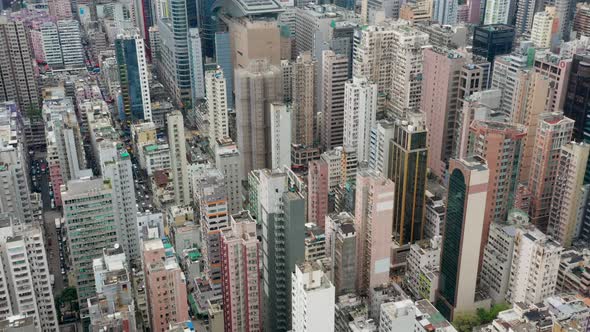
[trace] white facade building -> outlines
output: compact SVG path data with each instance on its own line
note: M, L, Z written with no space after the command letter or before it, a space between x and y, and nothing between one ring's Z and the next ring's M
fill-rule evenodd
M320 265L306 262L296 266L295 271L292 275L292 332L334 331L335 325L335 289Z
M538 48L548 48L552 46L553 32L557 36L559 31L554 31L554 23L556 19L556 12L555 7L546 7L544 11L537 12L534 16L532 29L531 30L531 40L534 46ZM559 40L554 41L559 43Z
M359 161L369 160L369 152L371 129L375 124L376 120L377 106L377 84L371 83L365 78L359 77L353 77L353 79L345 84L344 117L344 131L343 142L345 146L351 146L356 148L358 159Z
M222 70L219 66L216 70L207 71L205 75L208 116L209 130L208 135L210 144L214 147L216 145L218 140L229 136L228 121L228 111L226 89L226 80Z
M279 168L284 165L291 166L291 144L293 135L292 130L292 115L291 107L288 105L280 103L274 103L270 105L270 122L271 164L271 169Z
M152 176L154 172L158 170L169 169L171 165L170 158L170 149L168 144L151 144L142 146L142 152L140 162L141 167L146 170L148 176Z
M228 138L219 141L215 153L215 167L220 170L224 176L227 196L227 203L230 214L234 214L239 213L242 209L242 194L241 190L244 177L241 167L240 152L236 144Z
M191 87L193 102L193 106L197 100L205 98L205 88L203 68L203 62L201 40L198 28L190 28L188 38L189 46L190 71L191 75Z
M371 168L380 174L387 174L389 162L390 142L394 134L394 123L388 120L381 120L376 122L375 126L371 130L369 154L368 161L369 159L369 167Z
M63 62L62 51L59 40L59 36L56 23L50 22L44 22L40 27L42 39L43 52L45 56L45 60L49 66L63 66Z
M84 58L83 49L81 41L81 31L79 22L75 20L61 20L57 22L57 27L59 35L59 39L63 58L63 65L66 67L80 67L84 66Z
M407 258L405 280L407 286L416 298L423 298L428 300L434 302L435 291L438 286L438 271L440 264L440 246L442 238L438 236L435 238L418 242L411 245ZM423 280L428 280L431 282L423 282Z
M507 24L509 19L511 0L490 0L485 3L485 12L484 23L485 25L496 24Z
M396 302L388 302L381 305L380 315L379 332L391 332L404 331L425 332L429 331L446 332L458 332L446 319L437 319L441 316L436 308L427 300L421 300L414 303L410 300L403 300Z

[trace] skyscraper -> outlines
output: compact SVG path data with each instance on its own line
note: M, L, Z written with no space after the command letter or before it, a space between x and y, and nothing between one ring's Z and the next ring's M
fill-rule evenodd
M254 169L262 169L269 166L269 134L268 130L270 126L268 114L271 103L282 101L282 89L280 68L272 65L266 60L257 60L250 63L248 69L238 69L235 74L235 93L237 119L238 145L241 150L243 161L242 166L245 174Z
M82 37L80 23L76 20L59 20L57 23L57 27L63 62L63 66L67 68L74 67L84 67L84 57L82 43Z
M224 321L224 331L241 331L245 330L254 332L262 330L262 311L259 263L261 249L256 236L256 223L247 210L231 216L229 226L221 230L220 242L221 252L222 286Z
M266 18L253 16L247 17L233 17L223 16L222 19L228 26L232 53L232 62L235 69L249 69L251 61L260 60L266 60L271 66L280 66L280 31L276 20L271 18ZM237 94L238 85L236 81L235 90Z
M343 142L344 108L344 100L345 82L349 79L348 74L349 58L345 55L336 54L334 51L329 50L322 53L322 80L321 84L322 90L320 109L322 116L320 135L321 146L327 151L335 147L342 146Z
M369 160L369 154L370 136L371 128L375 125L377 112L377 85L372 83L361 77L355 77L350 81L346 82L344 96L344 126L343 145L355 148L360 161Z
M509 22L511 6L511 1L507 0L490 0L485 2L485 8L484 25L497 24L509 24L512 22Z
M93 259L102 257L103 248L112 247L117 241L117 215L114 209L113 200L113 188L111 182L97 177L96 179L68 181L62 193L65 227L68 234L67 241L73 276L78 296L79 307L83 318L88 317L88 299L96 295L94 275L91 271Z
M515 36L515 31L513 27L506 25L497 24L493 25L485 25L476 27L474 31L473 44L473 53L483 57L488 61L493 63L494 59L498 55L508 54L512 51L513 43Z
M457 13L459 4L457 0L433 0L434 5L432 19L442 25L455 25L457 22Z
M27 34L23 23L11 20L3 14L0 18L0 73L0 100L5 101L14 101L24 113L31 111L38 111L40 108L40 102L38 93L37 80L34 74L32 62L32 56L27 38Z
M152 117L150 93L148 82L148 69L145 54L144 40L137 34L124 34L118 35L115 41L115 47L117 62L119 69L119 76L122 100L123 104L119 106L123 109L123 114L128 125L138 120L152 121Z
M389 281L389 277L392 223L394 210L392 202L394 195L395 185L391 180L378 175L370 170L362 169L357 173L356 184L355 213L355 228L357 232L357 280L356 284L357 290L360 294L369 294L370 289Z
M214 147L216 145L218 140L229 136L228 117L228 107L227 103L228 99L226 87L226 80L223 72L219 66L216 70L208 70L205 75L205 81L207 101L207 105L209 129L208 135L210 144Z
M481 207L486 205L487 187L490 173L485 163L480 160L474 159L463 160L451 159L449 170L450 176L448 188L447 211L441 253L441 259L439 285L436 296L435 304L438 310L448 319L452 320L456 313L475 310L474 302L480 254L485 212Z
M560 152L558 165L555 174L555 180L549 213L549 219L547 229L547 234L551 236L557 242L564 247L569 247L577 236L579 224L583 218L584 209L582 204L585 204L583 191L584 175L586 171L590 147L587 143L578 143L572 142L561 147Z
M182 113L179 111L173 111L167 115L168 138L169 142L171 156L171 169L173 174L174 188L174 193L176 205L186 205L190 204L190 191L188 177L188 164L186 150L186 139L184 131L184 122Z
M390 144L388 177L395 184L392 233L394 241L400 246L411 244L423 238L425 210L425 199L428 151L426 143L427 139L427 132L423 115L419 113L411 113L406 120L397 120L394 125L394 134Z
M323 266L316 262L308 262L306 261L296 266L292 279L292 312L293 332L314 331L334 331L335 303L335 289L328 276L324 273Z
M217 141L217 147L215 153L215 165L222 173L224 177L227 194L228 209L231 214L239 213L242 209L242 182L244 178L243 170L241 168L241 159L240 152L236 144L228 138Z
M205 98L205 86L203 68L202 43L201 44L200 30L196 28L191 28L189 31L189 44L188 46L189 50L190 68L191 80L192 104L196 105L197 101Z
M558 113L545 113L540 116L535 139L532 154L534 162L531 163L530 170L530 175L528 178L528 189L531 193L530 208L530 217L533 224L542 231L546 231L549 218L552 198L555 185L558 163L561 147L570 142L574 125L574 121Z
M299 55L292 65L292 109L294 121L294 138L293 143L311 146L314 144L314 121L316 116L315 107L315 93L316 89L315 84L315 69L317 65L310 52L306 52Z
M282 103L272 103L270 107L270 168L273 169L279 168L285 165L289 166L291 165L292 129L293 131L292 123L293 117L290 105Z
M315 224L320 227L323 227L325 223L325 217L328 213L329 174L327 161L319 159L321 160L314 160L309 162L308 167L308 174L307 178L308 184L308 192L307 199L308 197L307 212L308 210L307 222Z
M541 0L527 0L517 2L516 13L516 22L515 29L516 33L520 35L527 32L531 30L533 24L534 14L542 10L545 2Z
M544 11L541 11L535 14L531 31L531 40L536 48L549 48L560 42L560 35L558 30L559 26L555 24L557 19L555 7L546 7Z

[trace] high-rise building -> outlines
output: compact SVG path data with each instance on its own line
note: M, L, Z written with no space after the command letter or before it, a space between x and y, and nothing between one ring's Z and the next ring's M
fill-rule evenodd
M394 212L392 232L393 238L397 245L401 246L410 244L422 239L424 234L425 193L426 189L428 151L427 144L427 131L422 113L410 113L406 120L397 120L394 125L394 134L390 144L388 178L392 180L395 185L393 208Z
M459 4L457 0L433 0L433 7L432 20L437 22L442 25L457 25L457 13Z
M536 48L549 48L560 42L559 37L559 33L557 30L558 26L556 23L557 17L555 7L546 7L544 11L539 12L535 14L531 31L531 40Z
M551 236L557 242L564 247L569 247L574 239L578 237L579 227L583 218L585 200L583 187L590 147L587 143L578 143L572 142L561 147L557 166L554 174L555 178L552 197L549 212L549 219L547 229L547 234Z
M419 241L411 245L407 258L404 282L405 285L414 297L420 297L428 300L434 302L436 289L438 285L438 270L440 266L441 236L436 236L428 240Z
M72 3L66 0L50 0L47 3L49 15L55 16L58 19L72 19Z
M240 152L236 144L228 138L218 141L215 153L215 167L220 170L224 177L227 195L228 210L232 214L239 213L242 209L242 182L244 179L244 175L241 166L241 161Z
M335 289L319 263L306 261L296 266L292 278L292 320L293 324L292 329L293 332L315 331L334 331L335 325Z
M479 253L483 253L483 248L488 237L489 226L493 222L500 222L505 221L509 211L512 207L518 182L519 165L522 151L522 140L526 133L526 128L521 125L489 121L474 120L470 127L473 145L472 154L481 158L486 161L490 176L487 186L488 187L486 203L484 210L484 224L481 241L481 249Z
M270 66L280 66L280 30L276 20L277 19L252 16L248 17L235 17L222 16L221 19L227 24L231 43L232 63L236 70L243 69L249 70L251 61L260 60L266 60ZM237 96L238 83L234 88Z
M559 113L545 113L540 115L538 122L532 155L532 161L530 167L530 174L527 180L528 188L531 194L529 215L533 224L542 231L546 230L548 224L553 193L555 187L557 171L559 167L559 159L561 147L570 142L574 125L574 121L566 117Z
M357 258L356 251L356 232L354 226L354 218L349 213L344 213L346 222L335 223L334 231L331 237L329 246L331 247L330 254L333 266L334 284L336 290L336 294L341 295L356 291L356 262ZM330 218L326 215L326 219Z
M32 54L27 37L27 33L23 23L15 20L11 20L3 14L0 18L0 70L2 73L0 76L0 101L12 101L16 102L23 113L31 111L38 111L40 107L40 102L38 93L37 80L33 69Z
M59 20L57 23L57 28L59 37L59 41L62 55L63 66L67 68L72 67L84 67L84 56L82 42L81 43L82 37L80 23L76 20Z
M57 26L54 22L44 22L40 27L41 36L44 59L49 66L57 68L63 66L63 60L61 46L59 40L59 36Z
M578 35L583 36L590 37L590 6L585 3L578 3L576 6L575 15L573 25L573 29Z
M201 236L203 243L202 251L205 264L204 271L207 278L213 290L216 295L221 295L222 279L221 262L220 239L221 229L228 226L229 216L227 202L227 193L223 175L220 170L213 168L207 168L193 180L193 190L195 197L195 201L199 208L201 229Z
M345 83L349 80L348 70L350 59L345 55L336 54L334 51L329 50L322 53L322 80L321 84L322 90L320 108L322 116L320 135L320 141L321 145L326 151L343 145L344 109L344 99Z
M226 78L224 77L224 73L218 65L217 70L208 70L205 74L207 105L209 129L208 135L210 144L214 147L216 145L218 140L229 136L228 115L228 97L226 87Z
M566 42L570 40L570 34L573 27L574 13L576 9L576 2L569 0L557 0L548 3L555 6L555 8L557 19L557 28L558 40L562 40L566 41Z
M196 105L198 101L205 98L205 82L203 70L203 65L202 46L200 34L200 30L196 28L189 29L188 45L190 64L191 85L192 99L192 104Z
M269 60L255 60L245 69L238 69L235 74L235 95L237 119L238 145L241 150L243 160L242 167L245 174L255 169L262 169L269 166L269 125L267 114L272 103L283 101L280 68L270 64Z
M530 32L533 24L534 14L542 10L545 4L545 2L541 0L528 0L524 1L519 1L516 6L516 22L515 29L516 33L520 35Z
M270 168L273 169L279 168L285 165L290 166L291 164L292 130L293 130L292 123L293 117L290 105L282 103L272 103L270 106Z
M0 274L0 319L4 320L13 315L27 316L33 318L36 331L59 331L57 316L50 278L48 262L42 230L37 226L28 225L23 227L18 227L19 221L9 213L0 213L0 249L2 253L0 257L0 264L4 266Z
M308 200L307 209L308 214L307 218L307 222L316 224L318 226L323 227L325 223L325 217L328 213L329 176L329 171L327 161L319 159L321 160L314 160L309 162L308 166L307 185L308 191L307 196Z
M110 180L113 190L113 198L114 212L116 213L118 241L130 263L134 264L139 264L141 259L139 237L137 226L137 211L136 198L131 159L129 153L125 150L116 148L119 142L105 141L100 144L99 153L99 159L101 174L104 179Z
M295 269L297 263L303 262L305 253L304 243L305 231L305 202L301 194L288 188L288 175L280 170L272 170L265 169L259 172L258 201L260 213L257 220L262 224L262 257L263 307L263 315L265 322L264 330L285 332L291 329L292 283L291 276Z
M76 180L68 181L61 193L63 204L65 227L68 234L67 242L74 281L78 296L79 307L81 311L81 317L88 317L88 299L96 296L95 282L93 273L90 273L94 259L102 257L102 252L104 248L112 247L117 241L117 214L114 207L113 187L110 181L97 178L96 179Z
M292 65L292 108L294 123L294 128L293 143L311 146L314 144L314 120L316 116L315 107L315 94L316 88L315 83L316 79L315 70L317 63L312 57L311 52L306 52L299 55Z
M357 291L362 294L368 294L370 289L388 282L389 278L392 221L394 212L392 202L394 195L395 185L392 181L370 170L362 169L357 173L356 184L355 213L355 228L357 232Z
M554 53L547 51L536 51L535 54L534 69L535 73L539 73L544 77L549 80L550 87L546 104L549 108L548 112L559 112L564 111L565 104L568 87L568 82L572 66L572 59L564 56L556 57ZM572 118L571 116L566 113L566 116Z
M129 326L130 332L136 331L135 311L130 274L130 269L128 265L124 251L117 243L114 247L104 248L102 257L94 259L92 267L95 276L96 296L89 300L90 322L91 329L96 330L112 328L122 328Z
M439 285L436 296L436 308L448 319L453 319L457 313L475 311L475 298L478 267L484 225L485 211L481 207L486 205L487 188L490 172L486 164L478 159L451 159L449 170L450 175L448 188L447 211L441 253Z
M127 122L129 124L140 120L151 121L152 119L150 92L148 81L148 70L145 53L145 48L143 39L137 34L124 34L118 35L115 41L115 49L117 62L119 70L119 77L121 90L122 104L120 106L123 110L122 114Z
M371 130L369 154L368 164L369 168L374 170L380 174L387 174L390 160L389 156L390 150L389 148L391 139L393 138L393 122L384 118L383 120L377 121L375 126Z
M509 20L511 15L510 10L512 9L511 5L511 1L507 0L491 0L485 2L485 7L484 25L497 24L510 24Z
M247 210L231 216L229 227L222 229L220 238L222 279L222 287L224 322L224 331L262 331L262 311L259 263L261 249L256 236L256 223Z
M575 120L574 132L573 139L578 140L584 140L589 131L586 129L590 123L588 123L587 116L590 112L590 56L583 54L576 54L573 58L567 89L566 99L563 109L565 116ZM590 177L587 176L586 183Z
M170 146L171 168L173 174L174 188L174 193L176 205L186 205L190 204L190 193L188 177L188 164L186 150L186 139L184 131L184 122L182 113L179 111L174 111L166 115L167 122L169 146Z
M554 294L556 286L561 254L563 248L536 228L533 227L528 229L516 229L509 284L506 299L509 303L521 303L528 305L538 303L549 296Z
M230 96L227 101L228 108L234 108L234 101L233 97L234 87L234 69L232 59L232 54L230 36L229 32L226 31L222 32L215 32L214 37L215 54L216 62L223 72L226 80L226 96ZM204 30L203 40L205 44L204 47L206 53L206 38L207 32Z
M356 149L359 160L364 161L369 160L369 149L371 132L371 128L375 125L377 112L377 84L374 84L361 77L354 77L351 81L346 82L344 96L344 121L343 144L346 146L350 146Z
M189 31L188 14L188 2L185 0L171 0L165 3L167 13L163 16L158 15L157 23L159 40L158 49L159 58L157 60L160 74L164 84L169 88L172 93L172 97L177 103L185 105L190 103L191 95L191 77L189 53L189 40L188 35Z
M497 55L509 54L512 50L515 36L515 29L511 26L500 24L494 24L490 25L484 25L476 27L474 31L473 44L473 54L483 57L492 63Z
M143 267L145 278L145 284L149 313L151 330L156 331L166 331L170 323L179 323L189 320L189 314L187 292L186 278L177 261L176 254L171 244L165 239L153 239L143 242Z

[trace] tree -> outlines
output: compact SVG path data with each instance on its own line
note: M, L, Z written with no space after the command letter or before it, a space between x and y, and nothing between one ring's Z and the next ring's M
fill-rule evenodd
M452 323L458 331L459 332L472 332L473 328L477 326L481 325L481 321L478 315L472 314L465 314L455 318Z

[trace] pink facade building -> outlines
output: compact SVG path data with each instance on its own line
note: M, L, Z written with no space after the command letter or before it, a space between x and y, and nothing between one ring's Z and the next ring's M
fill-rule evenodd
M146 289L151 331L163 332L168 331L168 327L170 323L179 323L189 320L189 312L187 296L186 279L176 259L173 247L169 242L158 239L155 239L144 242L143 247L143 259Z
M526 134L526 129L523 125L488 121L474 120L470 127L473 143L472 154L486 160L489 170L489 175L487 195L485 209L484 228L483 228L480 253L483 254L483 249L487 241L489 233L489 227L492 222L502 222L506 220L509 211L513 206L517 184L522 141ZM480 254L480 265L483 256Z
M325 223L325 217L328 213L329 174L329 168L327 162L321 159L309 162L308 171L308 222L313 223L320 227L324 227Z
M557 173L559 156L561 147L570 142L572 136L574 124L574 120L570 119L559 113L543 113L540 116L537 128L534 147L533 148L533 157L530 170L530 176L528 180L528 189L531 193L531 201L529 214L532 223L536 225L540 230L545 231L548 223L555 180Z
M551 82L551 90L547 97L547 104L550 112L559 112L563 110L572 63L572 58L566 59L562 58L548 51L536 54L534 65L535 72L547 77Z
M235 332L244 331L255 332L262 331L260 273L259 269L260 257L260 245L256 236L256 222L250 215L249 211L244 211L231 216L230 226L222 229L221 234L222 295L223 299L224 327L225 332Z
M389 276L391 249L392 242L391 238L393 217L393 204L395 184L389 179L383 177L371 170L363 169L357 173L356 184L355 227L357 234L357 289L360 294L368 294L370 289L383 284L389 282Z
M71 2L67 0L49 0L48 3L49 11L50 15L57 17L58 20L72 19L72 13Z

